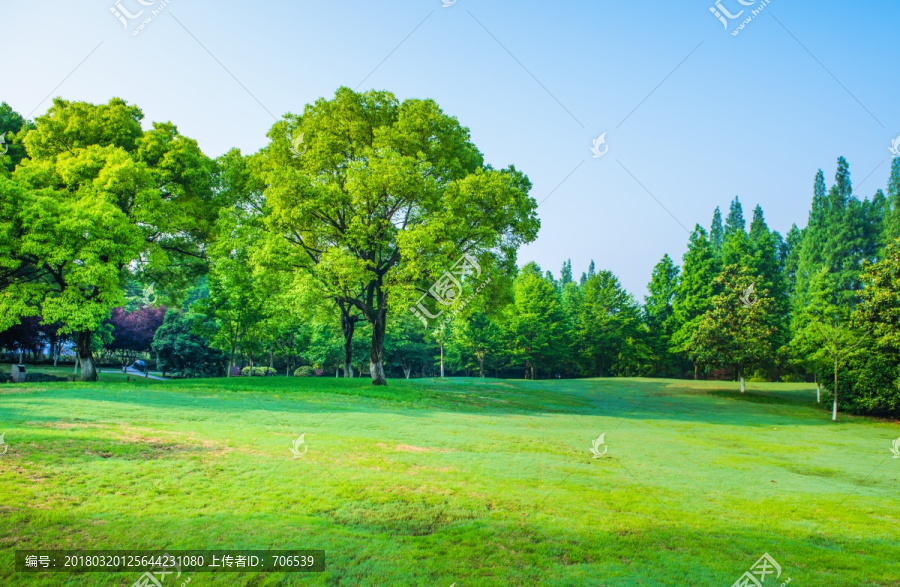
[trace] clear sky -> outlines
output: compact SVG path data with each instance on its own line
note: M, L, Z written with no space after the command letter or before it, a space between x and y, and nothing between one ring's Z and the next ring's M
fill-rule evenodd
M116 95L142 107L147 121L172 121L213 157L237 146L247 154L263 146L274 119L320 97L331 97L337 87L388 89L400 97L432 98L470 129L475 142L495 168L513 164L531 177L543 227L536 242L520 251L520 264L532 260L557 274L564 259L571 258L576 276L594 259L599 268L613 270L632 294L643 296L653 266L666 252L680 262L688 233L697 221L708 227L713 210L740 195L748 219L759 202L771 227L785 233L792 223L805 224L816 170L822 167L830 181L840 154L849 160L858 197L869 197L888 182L891 141L900 134L900 76L898 70L900 3L895 0L795 2L772 0L736 36L730 33L767 0L719 0L724 25L710 10L714 0L458 1L445 9L441 0L317 0L250 2L227 0L0 0L2 66L0 97L23 115L42 115L53 96L101 103ZM592 141L605 132L604 157L593 158ZM148 16L153 18L136 36L131 34Z

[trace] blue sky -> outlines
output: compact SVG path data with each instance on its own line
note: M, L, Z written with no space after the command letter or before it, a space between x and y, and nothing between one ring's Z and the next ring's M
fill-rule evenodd
M680 260L693 224L708 225L713 209L740 195L747 217L759 202L771 227L785 233L792 223L805 224L816 170L833 177L837 156L847 156L859 197L869 197L887 184L891 141L900 134L897 24L900 20L900 3L883 0L858 5L828 0L803 3L773 0L735 36L729 33L766 0L742 7L738 0L719 0L729 14L745 13L725 26L710 12L713 0L645 1L606 0L562 2L460 0L444 9L441 0L248 2L181 0L118 0L129 14L145 13L125 26L109 11L116 0L63 1L0 0L4 61L0 97L24 115L44 113L52 96L103 103L115 95L142 106L148 121L172 121L213 157L237 146L247 154L262 147L274 118L345 86L391 90L400 98L432 98L470 129L475 142L494 166L514 164L531 177L543 227L536 242L522 249L519 262L535 261L555 273L568 257L579 275L591 260L617 274L630 292L642 297L653 266L665 252ZM601 158L592 158L591 142L605 131L609 151ZM135 37L129 32L168 1L159 14Z

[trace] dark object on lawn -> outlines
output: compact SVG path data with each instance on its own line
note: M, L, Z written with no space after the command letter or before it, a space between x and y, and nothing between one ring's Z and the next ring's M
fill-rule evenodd
M241 370L242 369L238 366L235 365L230 368L230 376L233 377L237 377L242 376Z
M136 370L142 373L148 373L148 367L145 361L141 360L136 360L130 366L123 368L123 372L127 372L128 369Z
M13 364L11 372L11 381L14 383L26 383L26 366L19 364Z

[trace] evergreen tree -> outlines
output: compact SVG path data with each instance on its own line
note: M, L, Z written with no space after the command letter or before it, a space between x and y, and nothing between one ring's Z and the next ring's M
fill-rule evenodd
M646 328L641 319L640 309L633 297L624 290L616 277L610 271L601 271L588 279L581 289L580 310L574 317L573 335L578 344L579 353L576 357L583 375L594 376L642 375L649 357Z
M786 252L783 263L784 277L789 295L793 296L795 288L800 249L802 244L803 233L794 223L788 232L785 241L785 246Z
M563 265L561 271L560 283L560 287L563 288L569 283L573 283L573 277L571 259L568 259Z
M678 353L686 354L690 340L700 318L710 307L713 292L712 284L718 272L716 260L705 230L697 224L691 235L687 251L683 258L682 275L673 303L673 333L670 343L670 351ZM698 363L694 362L694 377L698 375Z
M779 261L779 235L768 229L761 207L757 206L754 211L749 237L752 260L749 268L751 273L759 276L762 281L754 284L755 288L767 291L772 300L770 311L765 320L767 328L774 334L772 342L776 350L788 345L790 337L788 323L790 311L790 301L782 265Z
M514 302L509 326L512 355L524 368L527 377L534 379L542 374L549 374L555 372L559 364L568 356L568 326L558 292L554 286L543 277L539 267L533 262L524 266L514 282Z
M643 309L644 319L649 331L649 343L653 356L655 375L672 375L674 366L668 350L670 341L673 331L673 303L678 287L680 270L666 253L660 262L654 267Z
M731 204L724 230L724 236L726 240L730 236L736 232L745 232L746 226L742 206L739 200L739 197L736 196Z
M717 206L714 212L713 218L710 231L710 242L714 252L717 256L721 254L722 247L725 239L725 231L723 225L721 212L719 207Z
M893 158L888 188L886 207L883 232L883 239L885 243L892 243L898 238L900 238L900 157Z

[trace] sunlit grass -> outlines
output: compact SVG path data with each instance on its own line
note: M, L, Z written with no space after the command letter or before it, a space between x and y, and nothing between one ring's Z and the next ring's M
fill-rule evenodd
M13 550L29 548L110 549L325 549L327 570L321 575L192 574L191 585L537 585L730 585L766 551L776 559L793 585L900 585L900 460L890 459L890 441L900 435L898 424L846 416L835 425L815 403L815 388L800 384L751 384L743 397L735 384L635 379L527 382L466 379L391 381L388 388L374 388L364 380L278 378L162 382L105 378L98 384L0 385L0 428L10 449L0 460L0 585L131 585L139 574L27 575L13 573ZM604 432L608 454L598 460L590 456L591 441ZM291 442L304 432L308 453L293 459Z

